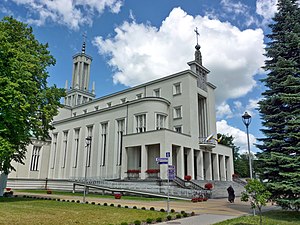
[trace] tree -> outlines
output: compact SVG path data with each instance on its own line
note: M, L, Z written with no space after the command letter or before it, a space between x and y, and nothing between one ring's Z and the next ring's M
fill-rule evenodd
M32 136L44 140L49 138L48 131L52 129L51 122L53 118L58 112L61 97L63 97L65 93L63 89L56 88L56 86L48 87L47 82L48 74L47 67L55 64L55 60L48 50L48 45L39 43L35 38L31 27L10 17L4 17L0 22L0 119L0 172L7 174L14 169L11 162L14 161L18 163L22 163L25 157L26 147L30 142Z
M265 185L258 180L256 179L250 179L245 187L245 189L246 191L242 193L241 201L250 201L251 206L255 211L256 207L259 211L260 219L260 224L262 224L262 206L265 206L267 202L267 201L271 195L271 193L267 190Z
M282 206L289 206L290 208L299 209L299 204L297 207L297 199L300 199L300 49L300 16L299 3L295 0L278 0L278 11L273 19L274 23L270 24L271 34L266 36L271 40L267 43L266 54L268 58L265 62L264 68L268 73L265 79L262 80L267 88L262 94L264 98L259 103L259 110L262 121L264 138L257 139L263 143L256 146L263 151L257 155L261 165L263 165L261 177L266 181L274 199Z

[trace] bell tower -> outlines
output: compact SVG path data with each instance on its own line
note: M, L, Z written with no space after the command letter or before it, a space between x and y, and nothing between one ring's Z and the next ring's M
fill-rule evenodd
M86 45L86 36L84 33L83 38L84 36L81 53L78 53L73 56L73 62L72 81L71 86L68 90L68 83L66 80L66 92L67 94L65 98L65 105L71 106L71 107L91 101L95 98L95 85L93 81L93 83L92 90L89 89L90 77L90 69L92 61L92 57L88 55L85 53Z

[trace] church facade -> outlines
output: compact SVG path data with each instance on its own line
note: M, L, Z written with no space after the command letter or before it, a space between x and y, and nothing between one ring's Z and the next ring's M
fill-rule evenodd
M182 179L187 175L196 180L212 180L231 181L233 172L233 157L231 148L218 144L213 134L217 135L214 91L216 87L207 81L209 70L202 65L202 59L199 44L196 45L195 60L188 63L189 69L96 99L93 83L91 92L89 88L92 57L85 53L85 42L81 52L73 56L73 69L71 87L66 84L66 96L64 102L64 107L60 109L53 122L55 129L50 132L52 140L46 141L32 140L32 144L28 146L25 165L15 165L16 171L10 174L9 178L56 179L70 179L86 177L96 179L147 179L154 176L163 179L168 179L168 165L172 165L175 171L175 175Z

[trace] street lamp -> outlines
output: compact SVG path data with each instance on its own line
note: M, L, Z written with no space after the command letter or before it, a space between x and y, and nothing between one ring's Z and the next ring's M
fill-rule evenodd
M86 195L86 189L87 177L87 173L88 161L89 153L91 146L92 137L90 136L89 135L86 139L86 145L87 149L86 154L85 171L84 180L84 188L83 203L85 203Z
M251 122L251 115L249 115L246 111L242 117L243 123L245 124L247 133L247 140L248 146L249 162L250 178L251 180L253 176L252 175L252 165L251 160L250 149L249 134L248 128Z

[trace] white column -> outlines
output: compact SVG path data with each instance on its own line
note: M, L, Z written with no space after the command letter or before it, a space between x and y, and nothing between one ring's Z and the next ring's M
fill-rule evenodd
M197 155L197 175L196 179L199 180L204 180L203 167L203 152L201 149Z
M126 173L128 168L127 161L128 161L127 148L123 147L122 150L122 157L121 161L122 159L121 172L121 179L123 179L127 177L127 173Z
M208 180L212 180L212 167L211 152L205 152L205 158L204 156L205 164L205 172L206 174L205 179Z
M216 180L220 180L219 171L219 165L218 154L212 154L212 159L213 163L212 167L213 165L213 179Z
M177 149L177 176L183 179L184 177L184 150L182 146L178 146Z
M226 172L227 180L228 181L232 181L233 167L233 162L230 157L226 157L225 164L226 162L227 174Z
M141 179L145 179L146 178L146 174L145 170L146 171L148 166L147 164L148 160L147 153L147 147L144 145L142 145L141 148Z
M187 152L187 163L188 163L187 167L187 171L188 175L189 175L193 178L191 179L195 179L194 174L195 174L194 171L194 149L188 149Z
M220 165L220 176L222 177L220 177L222 181L226 181L226 172L225 161L225 157L224 155L220 155L220 163L219 161Z

